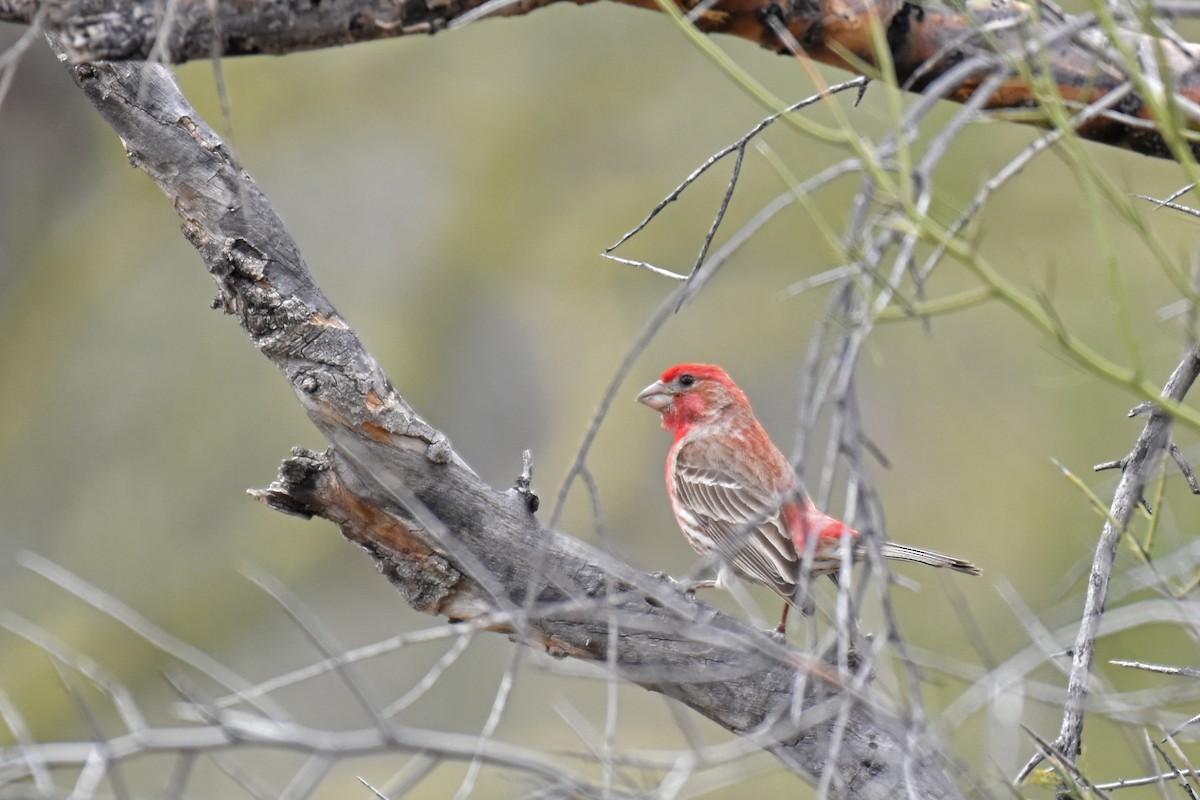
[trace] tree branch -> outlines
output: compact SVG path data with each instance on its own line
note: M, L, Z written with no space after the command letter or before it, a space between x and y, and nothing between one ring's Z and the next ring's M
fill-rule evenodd
M914 92L934 91L953 102L967 102L988 78L1004 77L998 90L993 89L984 108L1017 110L1019 121L1050 125L1059 101L1076 110L1110 98L1113 106L1078 126L1080 137L1163 158L1180 158L1156 119L1163 114L1179 118L1186 133L1200 134L1200 45L1118 29L1116 42L1093 16L1054 14L1046 4L1038 13L1019 1L954 8L927 8L901 0L825 0L780 4L772 0L712 0L694 8L690 17L700 31L735 35L787 56L795 49L802 56L863 75L894 72L899 85ZM0 0L0 21L40 24L77 64L101 60L148 59L176 63L219 56L279 54L420 33L427 35L478 17L522 15L560 0L449 0L437 3L397 3L374 0L329 0L301 5L283 0L238 3L231 0L66 0ZM1141 93L1161 94L1166 86L1175 94L1157 110ZM658 0L612 0L622 4L660 11ZM940 79L968 62L976 65L947 86ZM1181 145L1200 159L1200 139L1193 135ZM1058 96L1049 98L1035 85L1045 77ZM886 41L887 54L876 52L880 40ZM684 11L696 4L681 0Z
M928 735L890 711L871 689L847 689L848 677L827 663L791 651L704 605L686 600L672 587L539 524L521 488L500 493L484 483L454 451L445 436L422 420L398 393L351 328L314 283L295 244L257 186L181 94L170 72L156 64L94 64L71 68L77 82L125 144L131 163L149 174L171 200L220 291L214 305L237 317L256 347L282 370L309 418L334 446L324 455L298 449L283 465L277 482L253 495L281 511L329 519L372 556L378 567L415 609L455 620L487 619L487 626L556 655L612 664L623 678L681 701L734 733L750 736L794 771L814 780L826 774L834 796L861 798L956 798L962 796L948 776L949 762Z
M354 758L386 752L433 753L440 759L468 761L477 759L537 778L566 792L588 797L600 796L595 788L573 780L541 753L481 737L409 727L369 728L338 731L318 729L292 721L283 721L243 711L215 711L198 706L188 708L217 718L207 724L170 727L144 726L123 735L92 741L31 743L19 748L0 748L0 785L17 782L27 777L31 763L42 769L64 767L79 769L91 763L120 763L138 756L157 753L185 756L214 753L240 747L319 754L328 757ZM60 793L38 796L64 796Z
M1072 652L1072 662L1061 729L1052 747L1072 764L1081 752L1086 697L1101 619L1104 614L1110 580L1118 546L1137 508L1143 502L1143 493L1150 471L1170 448L1171 416L1155 406L1150 410L1148 419L1132 450L1120 463L1123 471L1097 546L1089 579L1082 617ZM1178 403L1182 401L1200 373L1200 345L1192 345L1164 385L1162 396ZM1018 774L1017 782L1024 780L1043 760L1044 753L1033 757ZM1131 415L1143 413L1140 405Z

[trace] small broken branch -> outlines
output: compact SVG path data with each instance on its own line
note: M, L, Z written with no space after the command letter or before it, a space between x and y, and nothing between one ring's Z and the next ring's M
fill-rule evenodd
M186 101L169 71L157 64L82 64L71 69L77 83L124 142L131 163L151 176L170 199L220 291L215 306L236 317L256 347L282 371L311 420L333 446L326 454L297 449L283 464L277 482L253 496L286 513L327 518L364 549L414 609L456 620L476 620L559 657L574 657L614 669L622 678L676 699L775 754L790 769L812 780L827 780L831 796L889 800L897 796L960 798L944 754L928 734L891 711L869 688L847 688L835 666L782 647L769 638L577 540L542 526L533 515L529 492L500 492L485 484L454 451L447 438L416 414L313 280L295 244L268 201L217 136Z

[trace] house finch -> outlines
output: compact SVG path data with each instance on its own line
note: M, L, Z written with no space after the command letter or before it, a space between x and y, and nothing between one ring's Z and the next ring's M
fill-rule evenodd
M702 556L715 552L722 558L717 579L695 583L688 590L725 585L728 566L744 577L772 588L786 600L777 634L785 635L789 605L795 603L806 546L811 548L811 575L836 575L841 565L840 541L848 535L856 562L865 554L858 532L816 508L802 490L794 470L755 417L747 398L723 369L713 365L683 364L672 367L638 395L637 400L662 413L662 426L675 436L666 463L667 490L674 514L690 546ZM881 547L883 556L978 575L982 572L970 562L922 549L884 541Z

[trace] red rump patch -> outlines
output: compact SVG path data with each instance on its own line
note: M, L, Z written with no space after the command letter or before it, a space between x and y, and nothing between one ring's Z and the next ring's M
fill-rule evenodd
M820 510L807 497L803 499L803 504L792 503L785 507L784 512L797 549L803 551L808 533L815 534L821 541L840 540L846 533L853 539L859 535L858 531Z

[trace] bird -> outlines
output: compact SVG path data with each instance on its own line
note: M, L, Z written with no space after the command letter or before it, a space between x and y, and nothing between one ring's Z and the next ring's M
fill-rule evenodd
M661 413L662 427L675 436L666 461L666 487L673 513L688 543L701 557L715 553L719 559L717 579L693 582L686 591L727 586L730 569L745 578L770 587L786 601L775 635L784 639L789 608L794 604L809 612L807 598L797 598L797 588L808 585L802 575L807 547L811 550L809 576L836 575L842 566L841 545L844 539L851 543L853 560L861 561L866 551L858 531L818 509L804 492L793 466L772 441L757 419L746 395L722 368L711 364L685 363L671 367L638 394L636 400ZM882 556L980 576L981 570L969 561L929 550L885 541L881 546Z

